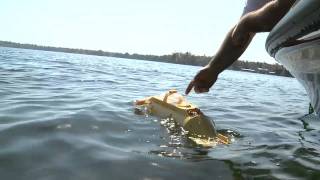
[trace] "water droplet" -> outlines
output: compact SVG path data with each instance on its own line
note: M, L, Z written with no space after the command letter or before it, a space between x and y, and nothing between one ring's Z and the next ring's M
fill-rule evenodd
M72 125L70 124L60 124L62 125L58 125L57 128L58 129L67 129L72 127Z
M100 128L98 126L94 125L92 126L91 126L93 130L98 130Z
M159 164L152 162L151 165L154 166L159 166Z

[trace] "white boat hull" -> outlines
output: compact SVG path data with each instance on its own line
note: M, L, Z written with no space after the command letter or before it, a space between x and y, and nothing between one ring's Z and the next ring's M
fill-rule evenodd
M280 49L275 55L276 60L287 68L294 77L303 85L307 92L310 99L311 104L318 115L320 114L320 40L314 41L307 43L297 45Z

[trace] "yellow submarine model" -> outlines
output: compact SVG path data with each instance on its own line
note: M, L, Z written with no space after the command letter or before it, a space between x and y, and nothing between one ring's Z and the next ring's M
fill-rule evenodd
M135 103L136 106L141 106L145 107L148 114L162 118L172 118L176 124L184 129L187 133L188 138L194 142L199 145L211 147L218 143L223 144L229 144L230 141L229 138L223 135L216 132L215 126L213 122L209 119L194 105L186 101L184 97L175 90L171 90L166 93L162 95L148 97L141 100L136 100Z

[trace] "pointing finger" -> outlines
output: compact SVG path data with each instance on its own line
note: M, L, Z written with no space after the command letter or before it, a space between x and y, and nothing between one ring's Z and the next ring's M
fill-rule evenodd
M192 80L189 84L185 91L185 94L188 95L194 86L194 80Z

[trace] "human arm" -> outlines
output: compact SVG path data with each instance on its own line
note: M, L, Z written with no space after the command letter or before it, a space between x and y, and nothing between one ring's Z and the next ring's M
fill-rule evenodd
M219 74L228 67L236 61L242 54L244 52L251 41L255 34L253 32L251 36L251 37L246 40L247 42L242 45L238 45L234 43L232 38L232 34L235 28L235 27L230 30L220 48L217 53L209 63L209 64L199 71L192 81L189 84L185 92L185 94L189 94L193 87L196 93L199 93L208 92L210 88L215 82L217 79Z
M294 4L295 0L276 0L267 4L262 8L256 11L249 13L241 18L238 24L230 30L217 53L209 63L203 69L198 72L194 78L189 84L187 88L185 93L187 94L194 88L196 93L208 92L210 88L215 82L217 79L219 74L235 62L243 53L247 48L255 34L259 32L267 32L271 30L277 23L289 10L293 4Z

